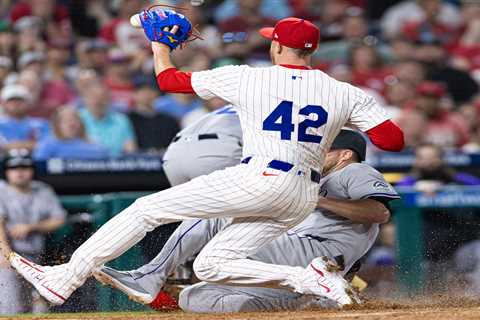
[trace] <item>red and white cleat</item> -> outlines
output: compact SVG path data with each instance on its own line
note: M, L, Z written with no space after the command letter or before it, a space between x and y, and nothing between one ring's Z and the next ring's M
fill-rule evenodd
M55 272L54 267L47 267L38 265L21 256L16 253L12 252L8 259L12 267L23 277L37 289L41 296L54 305L60 305L64 303L70 294L67 294L61 290L56 289L53 285L53 279L61 279L61 277L55 277L53 276Z
M320 257L315 259L306 267L303 280L303 294L310 294L320 297L324 297L337 303L338 307L349 305L362 303L351 286L338 272L338 265L326 257Z

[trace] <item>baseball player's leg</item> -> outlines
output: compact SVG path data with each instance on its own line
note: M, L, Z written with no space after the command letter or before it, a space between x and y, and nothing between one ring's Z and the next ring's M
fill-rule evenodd
M320 301L292 292L280 289L260 288L234 287L203 283L183 290L180 296L179 305L184 311L197 312L240 312L286 310L300 309L311 306L332 306L324 301ZM328 240L322 241L305 237L289 231L263 246L257 252L250 256L251 259L270 264L289 266L297 266L306 267L315 257L326 256L332 259L342 254L334 242Z
M253 254L260 248L276 238L288 229L289 225L275 218L257 217L246 217L244 218L235 218L232 223L216 235L204 248L197 257L193 265L196 276L201 280L213 283L243 286L257 286L278 288L287 287L291 289L296 289L299 281L297 277L305 268L275 265L246 258Z
M245 248L242 237L237 236L238 243L230 242L234 259L242 258L241 270L252 261L245 258L263 244L271 240L313 210L319 186L296 174L295 169L273 176L261 177L269 160L260 158L246 165L241 165L197 178L189 182L152 195L141 198L104 225L74 253L69 263L54 267L46 267L26 265L18 255L12 255L10 260L13 266L29 281L34 284L41 294L53 303L60 304L91 275L92 271L107 262L117 257L143 238L147 232L160 225L175 221L201 218L233 216L244 217L259 215L276 217L263 224L253 221L246 224L250 230L242 227L238 231L249 237L253 233L266 232L267 236L257 237L255 243L249 243ZM238 268L239 264L228 266L229 261L223 260L227 266L219 277L211 277L211 271L217 267L211 264L210 255L205 254L196 267L202 277L214 281L237 283L242 283L242 279L235 279L238 274L225 274ZM279 280L278 269L271 266L259 278L255 278L254 272L250 273L252 285L268 282L272 277ZM266 268L262 265L251 269ZM301 199L296 194L301 194L305 197ZM237 276L244 277L243 271ZM268 274L274 272L275 276Z
M203 313L220 313L243 312L277 311L298 309L298 305L305 305L305 300L311 300L311 298L285 290L279 289L248 287L239 287L211 284L204 282L200 282L183 290L180 294L178 303L181 309L186 312Z
M0 315L12 315L23 312L22 286L19 279L13 269L1 267L0 270L0 287L2 291L0 302Z
M119 271L109 268L102 268L102 270L94 274L97 279L104 284L108 284L122 291L128 295L133 299L141 303L150 303L161 290L168 276L172 274L177 267L183 264L200 252L203 248L213 236L230 223L231 219L223 218L213 219L183 221L180 225L170 237L163 248L155 258L147 264L135 270L124 272Z
M337 257L344 256L340 246L334 241L323 239L316 239L298 234L290 230L273 241L267 244L251 256L252 259L268 263L285 265L306 267L315 257L326 256L335 261L339 262Z

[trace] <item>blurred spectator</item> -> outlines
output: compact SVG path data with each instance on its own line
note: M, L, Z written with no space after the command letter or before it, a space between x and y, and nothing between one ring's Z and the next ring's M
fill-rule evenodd
M467 143L469 138L468 125L460 114L448 110L442 102L442 98L444 97L446 92L445 87L441 84L433 82L425 82L416 87L416 98L408 103L403 112L398 119L400 123L407 121L411 118L411 113L418 113L423 119L423 125L413 128L421 132L422 142L428 142L447 147L459 147Z
M464 31L452 53L453 57L452 62L455 67L472 73L472 75L479 83L480 77L480 2L476 1L468 0L466 1L462 1L462 11L464 26Z
M112 49L109 54L109 64L107 67L104 81L110 92L111 98L111 105L115 111L126 112L132 106L133 100L134 87L132 81L132 76L129 64L131 60L130 57L119 49Z
M3 20L0 20L0 55L9 57L13 59L16 55L15 37L13 33L12 32L11 28L7 22Z
M415 160L411 172L395 184L398 186L414 186L420 191L428 193L434 193L442 186L447 184L470 185L480 185L480 179L467 173L457 172L452 168L448 167L444 160L444 153L441 147L430 144L422 144L415 148Z
M415 58L426 66L427 72L427 79L444 83L447 87L450 94L456 103L461 103L469 101L478 91L478 85L467 72L453 68L446 62L448 58L447 51L442 46L439 40L434 38L418 44L415 50Z
M386 89L386 98L387 104L385 107L389 116L395 119L399 117L403 109L415 96L415 86L408 82L395 80L387 86Z
M134 97L134 109L128 114L134 128L137 139L138 146L140 152L158 153L163 151L170 143L180 129L177 120L171 116L155 111L153 104L158 94L158 90L146 81L137 81Z
M362 87L371 89L382 95L385 94L385 89L388 79L388 77L392 75L392 71L384 66L382 59L374 46L362 43L360 43L351 47L348 60L352 71L352 84Z
M63 38L64 39L70 39L71 35L71 28L68 11L66 7L54 0L37 0L33 1L18 1L13 7L10 14L11 21L15 23L19 20L23 19L26 17L35 17L40 19L42 23L42 28L41 32L45 35L47 40Z
M193 26L197 29L202 37L202 39L198 41L189 42L188 47L190 48L199 49L208 54L209 58L216 58L222 55L221 47L221 43L222 37L219 32L216 26L214 25L207 24L207 17L201 7L197 6L192 6L190 1L185 0L181 2L177 5L185 9L185 13L191 22Z
M384 34L389 38L394 38L399 35L406 23L419 22L423 22L427 16L426 12L433 12L438 11L438 21L443 24L451 28L457 28L460 24L460 16L457 8L451 4L437 0L405 0L387 10L381 20L381 27Z
M0 251L4 255L0 255L0 286L4 292L0 301L0 314L7 314L11 315L23 312L47 312L46 306L32 287L19 278L6 260L9 253L12 250L26 257L38 260L44 252L45 244L45 235L59 228L64 223L66 214L52 188L41 182L33 180L34 174L34 164L26 149L17 149L10 151L4 163L6 182L2 182L0 186Z
M422 0L418 2L423 10L424 16L422 20L416 21L409 21L403 25L402 30L403 35L411 41L414 42L420 42L429 41L432 39L437 39L442 45L447 47L452 44L454 40L456 40L458 26L453 26L442 21L440 16L442 5L442 1L438 0Z
M137 149L134 132L130 121L126 115L111 110L110 105L110 94L105 85L100 82L94 82L89 84L88 88L84 91L83 100L85 107L80 110L80 116L85 126L88 139L108 149L109 156L119 156L123 153L134 153Z
M31 16L26 16L21 18L13 24L13 29L16 34L16 46L18 53L29 52L31 51L36 52L43 52L45 48L45 43L42 32L42 21L39 17Z
M263 0L259 1L255 1L256 6L258 6L260 11L263 16L273 19L277 20L286 17L291 16L291 11L286 0ZM220 23L237 15L239 11L239 7L244 0L224 0L218 7L215 11L215 18L216 22Z
M45 56L41 51L27 51L22 53L18 59L17 64L18 70L21 71L29 70L34 72L42 76L44 70Z
M267 58L265 55L265 49L269 47L267 44L257 31L259 27L267 26L271 26L275 25L276 21L270 17L264 15L260 10L260 4L262 0L243 0L237 2L238 9L235 15L229 18L224 20L219 23L219 29L223 36L224 42L229 41L233 44L235 44L237 37L239 42L232 51L236 52L237 56L249 56L253 54L261 58Z
M74 12L75 14L71 16L72 28L77 35L87 37L95 37L97 34L100 27L106 24L111 20L110 9L108 6L108 2L104 1L86 0L71 0L69 3L69 12Z
M314 54L314 59L318 59L324 62L347 62L351 47L362 41L371 45L377 45L378 39L372 37L368 37L369 25L362 10L357 7L349 7L345 12L341 22L341 38L337 40L333 41L322 42L318 49ZM378 44L379 55L386 56L390 53L386 46Z
M45 57L41 52L25 52L19 57L18 65L21 72L19 76L18 82L28 87L32 97L32 107L28 113L32 116L46 118L50 118L57 108L74 100L74 92L66 79L65 70L65 66L61 65L63 48L59 50L55 49L52 51L60 51L56 52L49 51L50 55L47 67Z
M415 87L424 81L426 75L426 71L423 65L415 60L410 59L408 60L399 61L393 65L393 74L397 80L406 82Z
M38 143L34 152L34 158L40 160L47 160L51 158L80 159L96 159L107 158L109 155L107 149L99 145L87 141L84 126L76 109L70 106L65 106L58 109L52 119L52 128L53 134Z
M0 56L0 89L4 84L4 82L7 77L11 71L13 66L12 61L9 57L5 56Z
M108 50L110 46L103 40L96 39L94 40L89 40L84 42L80 42L76 47L75 54L76 52L77 64L74 66L69 68L68 72L68 76L73 82L76 78L81 70L88 69L92 69L96 72L102 75L109 61L108 58Z
M293 16L305 19L312 21L316 21L320 20L323 8L319 4L317 0L290 0L290 6L293 11L292 17Z
M137 49L147 45L147 41L141 28L134 28L129 22L129 18L134 14L140 12L146 1L138 0L122 0L117 2L117 16L108 23L102 27L99 33L101 38L110 43L115 43L123 50L128 53L133 54Z
M321 37L322 41L337 40L342 37L342 20L344 17L348 7L352 5L346 0L339 0L337 1L323 1L321 5L320 23Z
M14 84L5 86L1 92L1 98L4 114L0 119L0 129L1 149L9 149L24 148L32 150L37 142L47 136L49 131L48 123L44 120L27 116L30 106L30 95L26 87Z

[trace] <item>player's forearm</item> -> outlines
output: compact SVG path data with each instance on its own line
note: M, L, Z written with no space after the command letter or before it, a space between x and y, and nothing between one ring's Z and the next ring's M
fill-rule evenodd
M65 220L62 218L51 218L44 220L34 225L32 225L31 230L32 232L47 233L51 232L56 230L64 224Z
M170 49L166 46L160 43L152 42L152 49L154 57L154 65L157 82L160 90L164 92L175 93L194 93L191 82L191 73L179 71L177 70L171 61L170 56Z
M390 218L390 211L380 202L372 199L350 200L343 200L321 197L318 200L317 208L331 211L338 215L358 223L386 223Z
M175 68L175 67L172 62L170 56L170 51L171 51L169 47L163 44L156 42L151 42L151 46L153 54L154 64L154 68L156 76L157 76L162 72L166 70L171 68Z

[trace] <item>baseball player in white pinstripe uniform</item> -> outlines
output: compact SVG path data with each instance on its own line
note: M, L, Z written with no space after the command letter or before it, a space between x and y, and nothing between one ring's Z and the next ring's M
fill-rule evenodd
M393 188L387 183L379 172L367 165L358 163L365 159L366 143L359 133L349 130L342 130L335 139L329 152L321 181L321 195L335 199L354 200L339 203L341 206L351 204L347 217L335 214L336 207L325 210L318 209L301 223L262 248L249 258L265 262L295 266L307 266L312 259L319 256L326 256L339 262L342 267L341 274L345 274L372 246L378 234L378 223L387 221L389 216L388 209L384 204L399 197ZM165 294L160 292L167 278L174 270L197 254L213 236L229 225L231 219L215 219L184 221L174 232L160 252L150 263L135 270L123 272L106 267L95 273L95 277L101 282L112 286L124 292L133 300L157 308L165 298ZM308 306L310 301L298 294L290 293L284 290L256 288L243 288L209 285L204 283L182 291L180 302L182 309L195 312L228 312L294 309ZM199 125L216 115L213 113L199 121ZM212 158L210 167L223 165ZM222 131L212 126L210 132ZM231 140L231 148L239 146ZM192 142L190 147L195 149L196 142ZM222 158L230 154L218 154ZM190 153L183 149L183 155Z
M326 154L334 138L345 124L354 126L367 133L374 144L388 150L400 150L403 146L403 135L400 129L388 120L383 109L362 91L348 84L337 81L320 71L309 69L311 55L319 42L319 30L315 25L303 19L289 18L278 22L274 28L261 29L261 34L272 40L270 53L275 66L264 68L253 68L246 66L229 66L190 74L176 70L170 60L170 48L163 43L152 42L157 80L161 90L182 93L195 93L205 99L217 96L233 104L240 116L243 135L243 159L241 164L194 179L186 183L141 198L110 220L75 251L68 263L52 267L36 265L14 253L9 255L9 261L18 272L36 287L43 296L53 304L62 304L99 267L120 255L142 239L148 232L161 225L181 220L232 217L232 223L216 235L203 249L194 261L194 270L199 280L224 285L281 288L302 294L326 298L341 306L352 303L347 282L337 273L331 271L324 259L316 258L306 268L273 264L247 259L260 248L305 219L317 205L320 175Z

